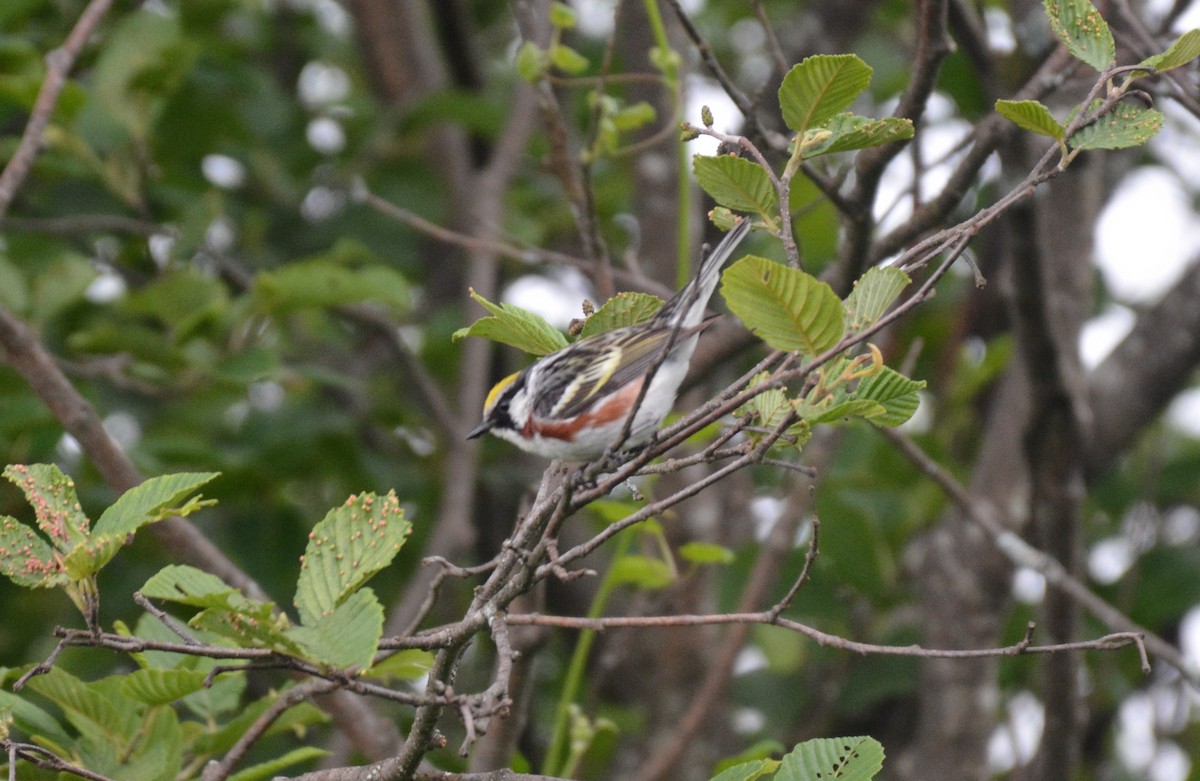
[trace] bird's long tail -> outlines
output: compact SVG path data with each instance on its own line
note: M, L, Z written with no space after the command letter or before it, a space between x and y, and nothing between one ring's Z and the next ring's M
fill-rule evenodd
M698 324L714 291L722 269L736 249L749 232L750 226L750 218L742 218L702 260L698 273L682 290L665 305L659 316L674 322L681 311L684 315L680 321L685 326Z

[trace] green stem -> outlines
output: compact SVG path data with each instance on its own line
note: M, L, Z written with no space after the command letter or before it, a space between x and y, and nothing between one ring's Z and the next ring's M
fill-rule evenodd
M554 727L542 771L543 775L561 777L564 766L570 759L570 740L569 709L582 687L587 661L596 636L596 630L581 631L569 664L559 701L556 707ZM612 576L613 570L611 566L601 583L587 615L588 618L598 618L602 616L610 596L617 585ZM618 561L628 550L632 536L628 534L618 535L613 561Z

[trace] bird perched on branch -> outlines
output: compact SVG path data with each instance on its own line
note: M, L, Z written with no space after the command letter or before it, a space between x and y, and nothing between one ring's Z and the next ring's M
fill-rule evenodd
M670 412L702 330L707 326L705 311L725 263L749 231L750 221L742 218L703 260L696 276L667 302L650 320L579 340L496 383L485 399L482 422L467 434L472 439L489 432L533 454L572 461L594 460L611 448L645 444Z

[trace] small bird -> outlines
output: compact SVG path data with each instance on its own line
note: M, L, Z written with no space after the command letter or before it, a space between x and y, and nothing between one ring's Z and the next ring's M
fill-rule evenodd
M687 372L700 332L711 322L703 316L725 263L749 231L750 219L742 218L702 262L696 277L664 304L651 320L582 339L499 381L486 396L482 422L467 435L474 439L489 431L524 450L548 458L576 461L594 460L614 446L637 446L646 443L669 413ZM642 397L626 439L619 442L631 411ZM648 376L651 382L643 395L641 391Z

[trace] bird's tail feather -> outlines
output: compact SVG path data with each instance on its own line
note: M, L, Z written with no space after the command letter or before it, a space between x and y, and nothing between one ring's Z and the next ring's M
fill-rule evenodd
M682 312L681 323L686 326L698 323L702 316L714 291L722 269L739 245L749 232L751 219L744 217L731 229L725 235L715 248L708 253L702 261L697 275L665 305L659 316L669 318L673 323Z

